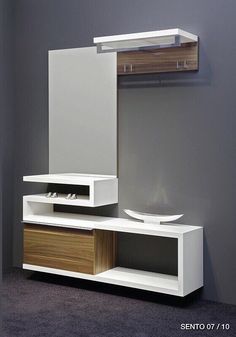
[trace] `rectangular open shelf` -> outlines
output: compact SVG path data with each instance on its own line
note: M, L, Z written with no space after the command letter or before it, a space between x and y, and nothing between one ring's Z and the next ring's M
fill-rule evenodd
M96 207L105 205L114 204L118 202L118 179L114 176L92 175L69 173L65 174L50 174L40 175L26 176L22 179L27 182L33 182L51 184L75 185L80 186L87 186L89 191L89 195L79 195L77 199L66 199L66 194L61 194L56 198L46 198L45 194L33 195L24 196L24 200L34 202L51 204L70 205L75 206Z

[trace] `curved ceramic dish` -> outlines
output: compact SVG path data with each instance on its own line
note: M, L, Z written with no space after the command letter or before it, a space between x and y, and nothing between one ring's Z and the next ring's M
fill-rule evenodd
M185 214L175 215L166 215L154 214L144 213L136 211L133 211L128 209L124 209L124 212L133 218L144 221L146 223L159 224L162 222L167 222L174 221L178 219L184 215Z

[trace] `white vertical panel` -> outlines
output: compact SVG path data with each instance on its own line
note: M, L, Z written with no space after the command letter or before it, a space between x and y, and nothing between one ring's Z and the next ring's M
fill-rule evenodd
M116 63L116 53L97 54L96 47L49 51L49 173L73 172L97 174L106 174L117 175L117 86Z
M183 293L181 294L184 296L199 288L203 286L203 228L198 228L200 229L183 234L183 254L182 258L183 264L183 273L182 278L183 276L182 283L183 281L182 289Z

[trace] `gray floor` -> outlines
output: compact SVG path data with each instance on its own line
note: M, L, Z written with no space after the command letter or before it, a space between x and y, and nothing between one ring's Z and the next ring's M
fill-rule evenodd
M184 300L174 297L107 285L38 273L33 273L19 270L15 270L4 277L3 286L3 337L81 337L144 337L205 336L236 336L236 306L229 305L199 300L197 294ZM219 330L210 331L180 330L181 323L230 323L232 328L228 331Z

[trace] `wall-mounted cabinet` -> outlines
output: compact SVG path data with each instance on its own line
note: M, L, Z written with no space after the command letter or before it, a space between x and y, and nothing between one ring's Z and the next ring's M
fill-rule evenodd
M170 72L193 71L198 70L198 36L177 28L173 29L163 30L141 33L120 35L94 38L94 42L97 46L98 53L117 52L117 74L120 75L154 73Z
M198 70L198 43L193 43L191 44L185 44L178 47L172 48L150 49L143 50L139 51L133 51L119 52L117 55L117 74L120 75L138 74L153 73L174 72L191 71Z

